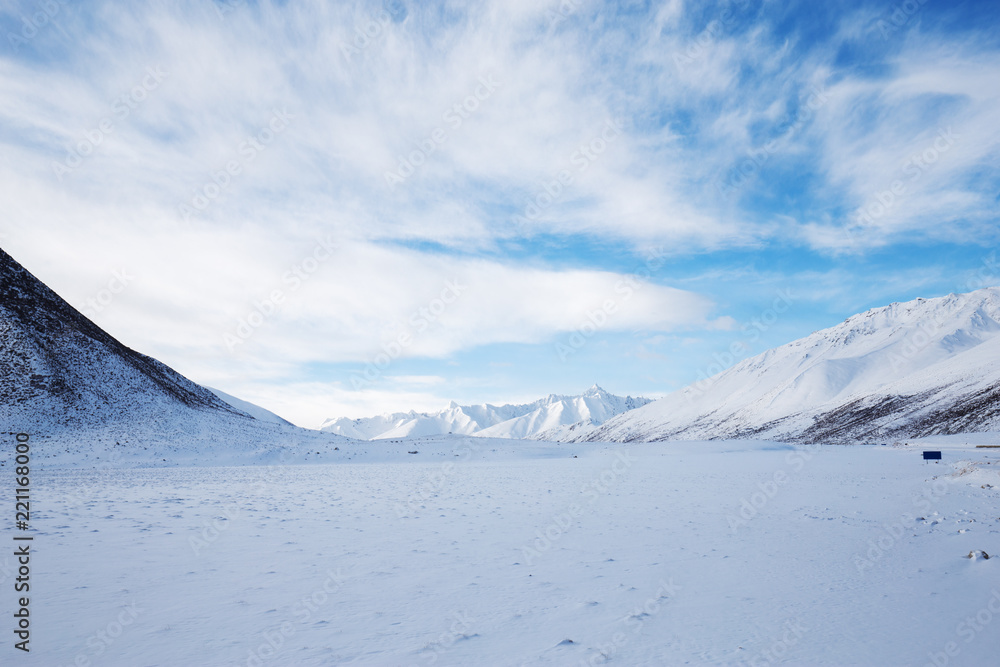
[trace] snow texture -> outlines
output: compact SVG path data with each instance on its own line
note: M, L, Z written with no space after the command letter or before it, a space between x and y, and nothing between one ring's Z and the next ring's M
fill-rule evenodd
M36 465L35 561L32 573L33 663L55 665L143 666L496 665L925 665L947 658L950 666L995 664L1000 647L1000 559L967 558L970 552L1000 553L1000 450L979 450L953 442L941 463L924 463L915 447L788 446L775 443L728 441L625 445L531 443L446 435L397 443L355 441L333 453L340 458L316 465L151 468ZM11 572L13 556L0 561Z

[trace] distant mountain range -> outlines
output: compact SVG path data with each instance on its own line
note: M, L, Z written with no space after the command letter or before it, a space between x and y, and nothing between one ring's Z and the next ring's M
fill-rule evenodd
M595 429L565 439L599 441L644 441L749 438L796 442L860 443L890 441L924 436L1000 430L1000 288L994 287L968 293L896 303L853 316L840 324L750 358L705 381L687 387L636 410L617 416Z
M454 402L447 408L435 413L406 412L357 419L341 418L328 419L320 428L324 431L365 440L415 437L450 433L487 437L554 440L589 432L610 418L649 403L650 399L617 396L610 394L596 384L582 394L575 396L551 395L528 404L494 406L489 404L461 406Z

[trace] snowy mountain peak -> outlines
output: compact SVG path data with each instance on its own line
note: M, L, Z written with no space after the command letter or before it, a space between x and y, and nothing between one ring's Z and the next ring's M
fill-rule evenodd
M892 304L851 316L840 324L747 359L707 380L691 385L656 402L611 420L585 437L589 439L634 440L756 438L806 442L822 441L851 442L1000 429L1000 287L991 287L973 292Z
M650 399L614 396L596 385L577 397L552 394L529 404L495 406L491 405L461 406L453 401L447 409L434 413L400 413L360 419L330 418L321 426L321 430L360 439L384 439L423 436L450 433L488 437L532 439L550 439L560 436L565 429L581 434L626 411L649 403Z

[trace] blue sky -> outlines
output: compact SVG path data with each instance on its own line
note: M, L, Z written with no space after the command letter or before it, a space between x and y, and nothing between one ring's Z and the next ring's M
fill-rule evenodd
M261 404L307 427L325 419L463 403L528 401L549 393L578 393L595 382L616 393L660 396L745 357L835 324L872 306L1000 284L996 253L1000 204L1000 7L994 2L593 2L588 0L479 2L166 2L148 6L50 1L0 3L1 246L110 333L196 380Z

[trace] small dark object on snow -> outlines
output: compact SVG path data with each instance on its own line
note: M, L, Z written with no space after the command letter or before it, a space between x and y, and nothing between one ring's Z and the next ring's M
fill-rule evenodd
M412 451L408 451L408 454L418 454L418 451L416 450Z
M941 451L923 451L923 460L942 460L942 455Z

